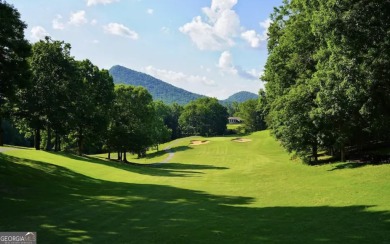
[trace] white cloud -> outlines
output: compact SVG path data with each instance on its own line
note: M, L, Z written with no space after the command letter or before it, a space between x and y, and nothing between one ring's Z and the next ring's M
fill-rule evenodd
M223 73L229 73L227 74L237 75L242 78L249 80L257 80L259 76L260 73L253 69L249 71L244 70L241 66L238 66L234 65L232 56L230 52L228 51L224 51L221 55L219 59L218 65L217 65Z
M32 26L31 33L31 38L35 41L37 41L45 38L45 36L49 36L49 33L41 26L34 26L33 28Z
M241 33L241 38L248 42L249 44L252 48L256 48L260 47L261 43L267 40L268 36L268 29L271 23L271 21L269 18L264 21L259 23L260 26L262 27L263 31L261 34L256 33L256 31L254 30L249 30Z
M87 2L87 6L91 6L101 4L105 5L108 4L119 1L120 0L86 0Z
M211 86L215 85L215 81L204 76L194 75L188 75L182 72L170 71L172 70L159 69L152 66L147 66L145 69L146 73L164 81L176 84L190 83L197 84L202 84L207 86Z
M109 34L121 36L126 37L133 40L137 40L139 37L138 33L134 32L136 31L131 30L127 27L122 24L116 23L110 23L107 25L103 26L105 32Z
M258 34L257 34L255 30L249 30L242 33L241 34L242 39L246 40L250 45L252 48L256 48L260 47L260 45L263 40L262 36Z
M62 18L62 16L61 15L57 15L55 19L53 19L52 24L53 29L62 30L65 28L65 24L60 21Z
M92 19L94 20L91 20L90 24L92 25L96 25L98 21L96 19Z
M154 9L149 9L151 8L147 9L147 11L146 12L151 15L154 13Z
M78 26L84 24L88 23L88 21L86 17L85 18L86 12L83 10L81 10L74 13L72 12L70 16L69 22L68 22L69 24Z
M185 24L179 28L181 32L188 35L196 46L201 50L220 50L226 47L232 46L235 44L233 38L239 33L240 25L239 17L232 8L237 4L237 0L212 0L211 7L206 7L202 9L206 17L205 22L201 16L194 17L191 22Z
M218 65L217 66L224 72L230 73L233 74L237 74L237 71L233 64L233 62L231 54L229 51L224 51L221 55L219 59Z

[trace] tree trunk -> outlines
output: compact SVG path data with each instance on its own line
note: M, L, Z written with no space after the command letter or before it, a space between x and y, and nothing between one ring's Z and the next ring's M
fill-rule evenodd
M118 152L118 161L122 161L122 154L120 150Z
M83 132L82 128L79 129L78 142L78 155L81 156L83 152L83 145L84 143Z
M52 140L51 135L51 129L49 125L47 128L47 140L46 147L46 151L51 151L51 146L52 148L51 142L51 138Z
M342 144L340 151L340 158L341 162L345 162L346 160L345 150L345 146L343 145Z
M107 159L111 159L111 154L109 150Z
M3 136L3 131L2 122L2 118L0 118L0 146L3 146L4 145Z
M126 150L124 150L123 155L123 161L127 163L128 162L127 159L126 155L126 153L127 155Z
M40 144L41 140L40 129L38 128L39 129L35 129L34 140L34 145L36 150L40 150Z
M59 150L59 144L58 140L59 142L59 137L58 132L55 132L55 143L54 147L56 152L60 151Z
M312 155L314 158L314 163L317 163L318 161L318 148L317 144L314 144L312 147Z
M58 136L58 151L61 151L61 138L62 137Z

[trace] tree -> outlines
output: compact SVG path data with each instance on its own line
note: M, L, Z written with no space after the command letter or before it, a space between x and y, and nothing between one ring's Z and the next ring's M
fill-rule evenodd
M47 137L45 149L50 151L52 147L51 141L53 130L56 135L64 135L68 130L74 116L69 116L75 109L74 98L71 93L77 88L77 79L75 78L76 70L73 59L70 55L70 44L59 41L54 41L47 37L45 39L35 43L32 48L32 55L29 59L31 70L31 85L23 92L20 115L25 118L30 127L34 129L35 143L35 149L40 150L41 130L45 128L47 133Z
M228 115L226 108L220 104L216 98L201 98L191 102L185 106L183 112L179 118L179 122L180 126L185 134L190 135L196 135L209 136L220 135L225 134Z
M3 146L3 139L2 118L11 111L5 107L5 103L13 102L15 98L16 92L19 88L24 87L28 80L28 67L27 58L30 54L30 46L24 35L24 29L26 28L26 24L20 20L20 13L11 5L2 0L0 0L0 11L1 15L0 28L0 146Z
M170 139L174 140L175 139L180 137L181 135L179 124L179 118L181 113L183 109L183 107L176 103L173 103L171 106L167 105L161 101L156 101L155 104L155 108L157 115L157 117L161 118L166 127L171 131Z
M127 162L126 155L127 152L137 153L139 157L144 157L148 146L153 146L153 129L155 114L151 96L145 88L141 87L127 86L121 85L116 87L115 92L115 96L109 128L108 146L110 150L117 150L119 156L122 152L124 154L123 161Z
M77 138L78 150L78 154L81 155L84 151L84 146L86 141L91 143L103 140L105 131L107 130L109 119L109 115L114 97L114 84L112 79L107 70L101 70L96 66L92 64L89 60L86 60L77 62L78 74L79 81L77 86L74 91L75 110L73 112L75 116L75 133Z
M258 100L254 99L251 99L239 104L239 108L237 113L235 114L238 116L242 118L243 119L244 127L247 132L252 132L260 130L264 130L266 127L265 122L258 105Z
M311 4L315 5L316 0L309 3L298 0L296 1L285 1L283 6L276 9L272 16L273 23L270 29L270 41L268 46L270 54L266 64L266 69L262 79L266 81L267 100L269 112L267 119L269 125L277 139L279 139L289 152L297 152L300 156L305 156L311 151L316 162L317 159L318 141L318 127L313 122L310 114L316 107L314 100L319 86L311 79L316 70L316 64L314 57L319 44L311 30L312 12Z
M281 7L276 9L272 17L273 22L270 27L268 48L270 53L263 78L267 82L266 87L269 112L267 121L274 134L289 151L294 151L301 155L307 155L311 147L312 155L316 161L318 147L326 148L339 153L342 161L346 161L347 147L362 148L365 144L375 141L390 140L390 99L388 95L390 91L390 58L390 38L388 34L390 30L390 1L375 2L355 0L351 1L301 0L286 0Z
M319 71L315 74L321 86L317 99L318 108L315 112L316 120L326 126L323 135L326 145L335 149L340 152L341 161L346 161L346 147L378 140L389 140L390 131L389 127L390 117L390 99L388 95L390 91L390 53L390 40L389 36L390 26L390 17L388 13L390 9L390 3L386 1L374 2L357 0L349 2L328 2L321 4L316 14L312 26L313 32L318 36L322 46L318 51L317 56Z

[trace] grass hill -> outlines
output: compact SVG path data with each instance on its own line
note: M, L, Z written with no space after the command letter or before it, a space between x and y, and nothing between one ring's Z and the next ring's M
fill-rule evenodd
M113 78L116 84L123 84L139 86L145 87L152 95L154 100L160 100L168 104L175 102L179 104L184 105L192 101L204 96L190 92L180 88L174 86L154 77L144 73L132 70L128 68L118 65L114 65L109 71ZM257 98L257 95L249 92L242 91L232 95L227 99L220 102L224 104L228 103L237 102L242 102L253 98Z
M154 100L160 100L168 104L175 102L182 105L187 103L198 98L203 97L202 95L196 94L174 86L167 83L154 77L141 72L135 71L122 66L117 65L110 68L109 72L112 76L116 84L125 84L145 87L152 95Z
M203 138L199 137L182 138L166 144L175 153L168 162L163 163L169 156L167 152L152 152L147 159L128 158L139 165L129 165L103 160L99 154L93 157L81 157L60 153L52 153L27 149L0 148L7 150L0 154L0 176L1 208L0 230L5 231L25 230L37 231L39 241L43 243L109 243L114 240L118 243L305 243L390 243L390 165L367 165L352 163L337 163L318 166L308 166L290 160L289 156L269 134L268 130L247 136L248 142L234 142L232 137ZM209 141L202 145L190 145L191 140Z

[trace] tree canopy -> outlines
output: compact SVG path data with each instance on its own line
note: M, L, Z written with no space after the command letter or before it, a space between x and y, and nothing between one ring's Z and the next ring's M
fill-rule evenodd
M219 103L217 99L213 98L201 98L191 102L185 106L183 111L179 119L179 123L182 130L184 134L189 135L199 135L206 136L221 135L226 132L226 125L228 121L228 116L227 109Z
M21 21L19 12L11 5L2 0L0 0L0 59L0 146L3 145L2 126L1 128L2 119L9 111L9 109L5 109L5 104L11 102L15 97L17 89L25 86L28 79L28 67L27 58L30 54L30 45L24 36L24 29L26 28L26 24L22 21Z
M345 160L346 148L373 141L389 139L390 104L389 57L390 5L388 1L375 2L363 1L292 0L285 1L281 7L276 8L272 16L272 23L269 29L269 39L268 46L269 54L262 79L267 81L266 87L269 110L268 123L274 134L290 152L296 152L302 156L311 154L316 160L318 147L324 148L340 153L341 160Z

